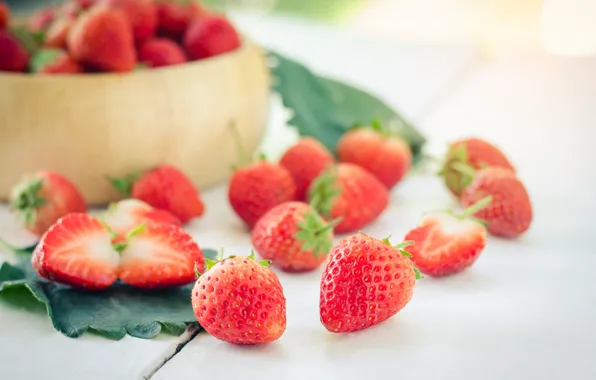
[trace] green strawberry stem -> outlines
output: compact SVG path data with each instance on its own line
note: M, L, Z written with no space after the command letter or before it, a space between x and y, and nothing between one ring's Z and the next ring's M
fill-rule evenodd
M338 217L325 225L325 226L320 229L315 231L314 234L316 235L320 235L336 227L343 219L343 217Z
M140 178L141 174L139 172L135 172L129 174L122 178L110 177L108 175L108 179L111 183L113 187L125 197L127 198L131 197L133 187L135 182Z
M453 162L452 161L449 165L450 168L464 175L465 176L473 178L474 177L476 172L474 168L470 165L466 163L457 161Z
M470 217L476 213L477 212L489 206L492 201L492 196L488 196L486 197L481 199L472 205L470 206L457 216L461 218L466 218Z

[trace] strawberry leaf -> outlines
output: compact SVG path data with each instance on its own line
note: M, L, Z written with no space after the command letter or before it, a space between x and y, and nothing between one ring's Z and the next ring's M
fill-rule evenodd
M67 336L76 338L88 331L93 331L110 339L118 340L127 335L148 339L156 336L161 332L177 335L181 334L189 323L196 322L189 299L193 284L156 291L146 291L119 283L102 292L88 292L45 280L38 276L31 265L31 253L35 247L19 250L15 250L16 264L3 263L0 267L0 298L10 293L12 297L11 303L30 304L32 298L44 305L55 329ZM216 250L204 249L205 258L216 258ZM11 289L18 291L4 292ZM19 297L14 299L15 294Z

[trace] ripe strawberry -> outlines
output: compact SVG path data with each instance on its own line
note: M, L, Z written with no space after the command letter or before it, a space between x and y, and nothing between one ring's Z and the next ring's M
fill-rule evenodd
M86 65L102 71L128 72L133 70L136 65L136 56L131 26L126 16L118 10L114 10L104 6L99 5L93 7L79 17L68 33L67 43L69 50L75 59Z
M281 283L276 275L268 266L268 262L255 262L252 253L250 257L234 256L218 261L207 260L206 272L199 277L192 291L192 306L196 317L201 326L210 334L216 338L230 343L242 345L266 343L276 340L282 336L286 327L286 301Z
M156 4L157 8L158 24L158 34L165 37L178 41L182 38L192 19L199 17L204 11L198 3L193 1L182 2L177 0L162 0Z
M25 72L28 66L29 55L17 38L5 31L0 30L0 71Z
M519 236L529 229L533 216L532 207L528 193L524 185L511 170L500 167L490 167L477 172L472 183L466 189L460 198L464 207L468 207L486 196L493 196L490 206L476 212L474 216L487 222L489 232L494 235L511 238Z
M414 241L413 245L408 248L408 252L412 255L412 260L420 271L434 277L445 276L461 272L471 266L477 259L485 247L487 232L483 222L476 220L471 216L476 212L489 205L491 201L491 196L479 201L459 215L449 212L438 212L425 215L418 226L406 234L405 240Z
M24 179L13 188L11 194L11 209L19 216L23 219L26 228L36 235L40 236L60 218L70 213L84 213L87 209L83 198L75 186L67 179L61 175L50 171L42 171Z
M333 244L333 225L338 223L326 223L308 204L301 202L288 202L279 205L270 210L256 223L251 234L253 246L262 257L271 261L275 265L286 271L303 271L315 269L324 261Z
M50 6L37 10L29 19L27 25L29 30L33 32L40 32L44 31L48 28L55 18L57 13L56 8L52 6Z
M402 250L411 242L405 242L393 247L388 239L378 240L361 233L347 237L334 246L325 263L320 289L320 317L322 323L328 331L336 333L350 332L364 329L382 322L398 313L411 299L416 279L421 276L408 257L408 253Z
M152 0L101 0L101 2L115 9L121 10L125 14L132 26L134 38L137 43L142 42L154 36L157 29L157 10Z
M440 175L443 176L446 187L458 198L472 181L476 170L494 166L507 168L515 172L514 168L507 158L498 148L486 141L475 138L467 138L452 143L446 156Z
M6 3L2 1L0 1L0 30L7 28L10 18L10 9Z
M331 153L318 141L311 137L305 137L286 151L280 160L280 165L287 169L294 179L296 186L296 200L306 200L308 189L313 181L322 173L325 168L334 164L334 159Z
M150 67L159 67L175 65L187 62L186 54L178 44L170 39L162 38L155 38L147 41L141 45L138 52L139 62L145 63Z
M184 285L191 283L196 279L195 268L200 271L204 270L205 261L202 251L192 237L176 225L169 224L147 223L128 233L126 243L119 243L117 246L121 253L119 276L122 281L133 286L146 289L153 289Z
M30 65L33 72L44 74L59 74L82 73L83 69L80 64L71 57L66 51L58 49L42 49L35 54L32 59Z
M313 183L309 190L309 203L322 215L328 220L343 218L341 222L335 227L335 232L342 233L357 231L375 220L385 209L389 201L388 189L374 176L360 167L350 163L340 163L321 174Z
M186 223L192 219L200 216L204 213L205 207L202 201L198 190L187 176L171 165L163 165L148 171L141 175L133 175L123 179L113 179L112 182L115 188L122 192L125 195L141 200L155 208L167 211L179 218L182 223Z
M240 37L232 24L223 16L212 14L205 14L200 17L193 19L183 37L183 45L188 53L189 57L194 60L198 60L215 56L232 51L240 47L241 43Z
M412 154L409 146L399 135L375 121L371 126L355 128L345 133L339 141L337 147L339 159L342 162L355 164L365 169L375 176L389 189L393 188L406 175L412 164Z
M57 17L50 25L45 34L45 38L44 45L48 47L63 49L67 47L67 39L68 35L76 20L76 16L70 15L62 15L64 16Z
M107 211L103 214L101 218L117 236L113 241L120 242L125 240L126 235L140 225L146 223L169 224L180 226L183 225L178 218L167 211L156 209L144 202L136 199L127 199L112 204Z
M112 246L110 233L99 220L86 214L78 213L72 213L60 219L45 233L32 254L32 266L40 276L50 280L89 290L99 290L107 288L115 282L118 274L119 256Z

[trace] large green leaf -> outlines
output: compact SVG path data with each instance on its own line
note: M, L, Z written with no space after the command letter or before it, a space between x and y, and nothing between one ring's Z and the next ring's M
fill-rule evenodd
M335 151L336 144L342 134L355 125L365 125L377 120L384 124L391 126L409 143L416 161L420 158L425 139L403 116L379 99L364 91L339 81L317 75L303 65L296 61L274 52L268 52L272 59L273 89L281 95L283 105L292 110L293 115L288 124L297 128L301 135L312 136L321 141L330 151Z
M17 252L17 261L15 265L4 263L0 268L0 296L11 293L10 303L29 304L31 295L45 306L55 328L66 336L77 337L89 330L113 339L121 339L127 334L141 338L153 338L162 331L179 336L185 329L188 323L196 322L192 309L190 299L192 285L156 291L145 291L120 283L116 284L105 291L95 292L84 291L45 280L38 276L31 266L31 247ZM215 259L217 255L215 250L203 250L206 257ZM21 291L26 288L29 292Z

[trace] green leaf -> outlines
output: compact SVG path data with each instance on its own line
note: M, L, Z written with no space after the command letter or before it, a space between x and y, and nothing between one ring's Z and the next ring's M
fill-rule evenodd
M316 75L300 63L274 52L270 51L269 56L274 62L272 73L274 77L273 89L280 94L284 105L294 112L289 124L297 128L300 135L311 136L319 140L329 149L334 152L338 140L344 133L355 125L366 125L375 119L379 125L385 125L393 130L410 145L416 163L420 160L422 148L426 139L402 116L379 99L357 88L336 80Z
M19 25L20 26L15 26L10 29L10 33L16 38L17 38L28 54L32 56L36 54L43 42L44 36L38 32L34 33L27 29L27 27Z
M30 61L30 68L32 72L38 72L42 70L45 66L54 62L65 52L59 49L46 49L48 48L40 50L34 55Z
M193 284L161 290L151 291L138 289L119 282L105 291L89 292L45 280L38 276L32 267L30 254L34 248L30 247L26 250L19 250L16 264L3 263L0 269L0 297L4 298L9 292L12 296L11 303L28 304L32 296L45 306L55 328L63 334L70 337L77 337L88 331L94 332L111 339L121 339L127 334L136 337L150 339L163 332L180 336L188 323L197 322L191 307L190 296ZM216 258L216 250L204 249L205 258ZM18 291L26 288L28 292ZM14 298L17 294L21 298Z

